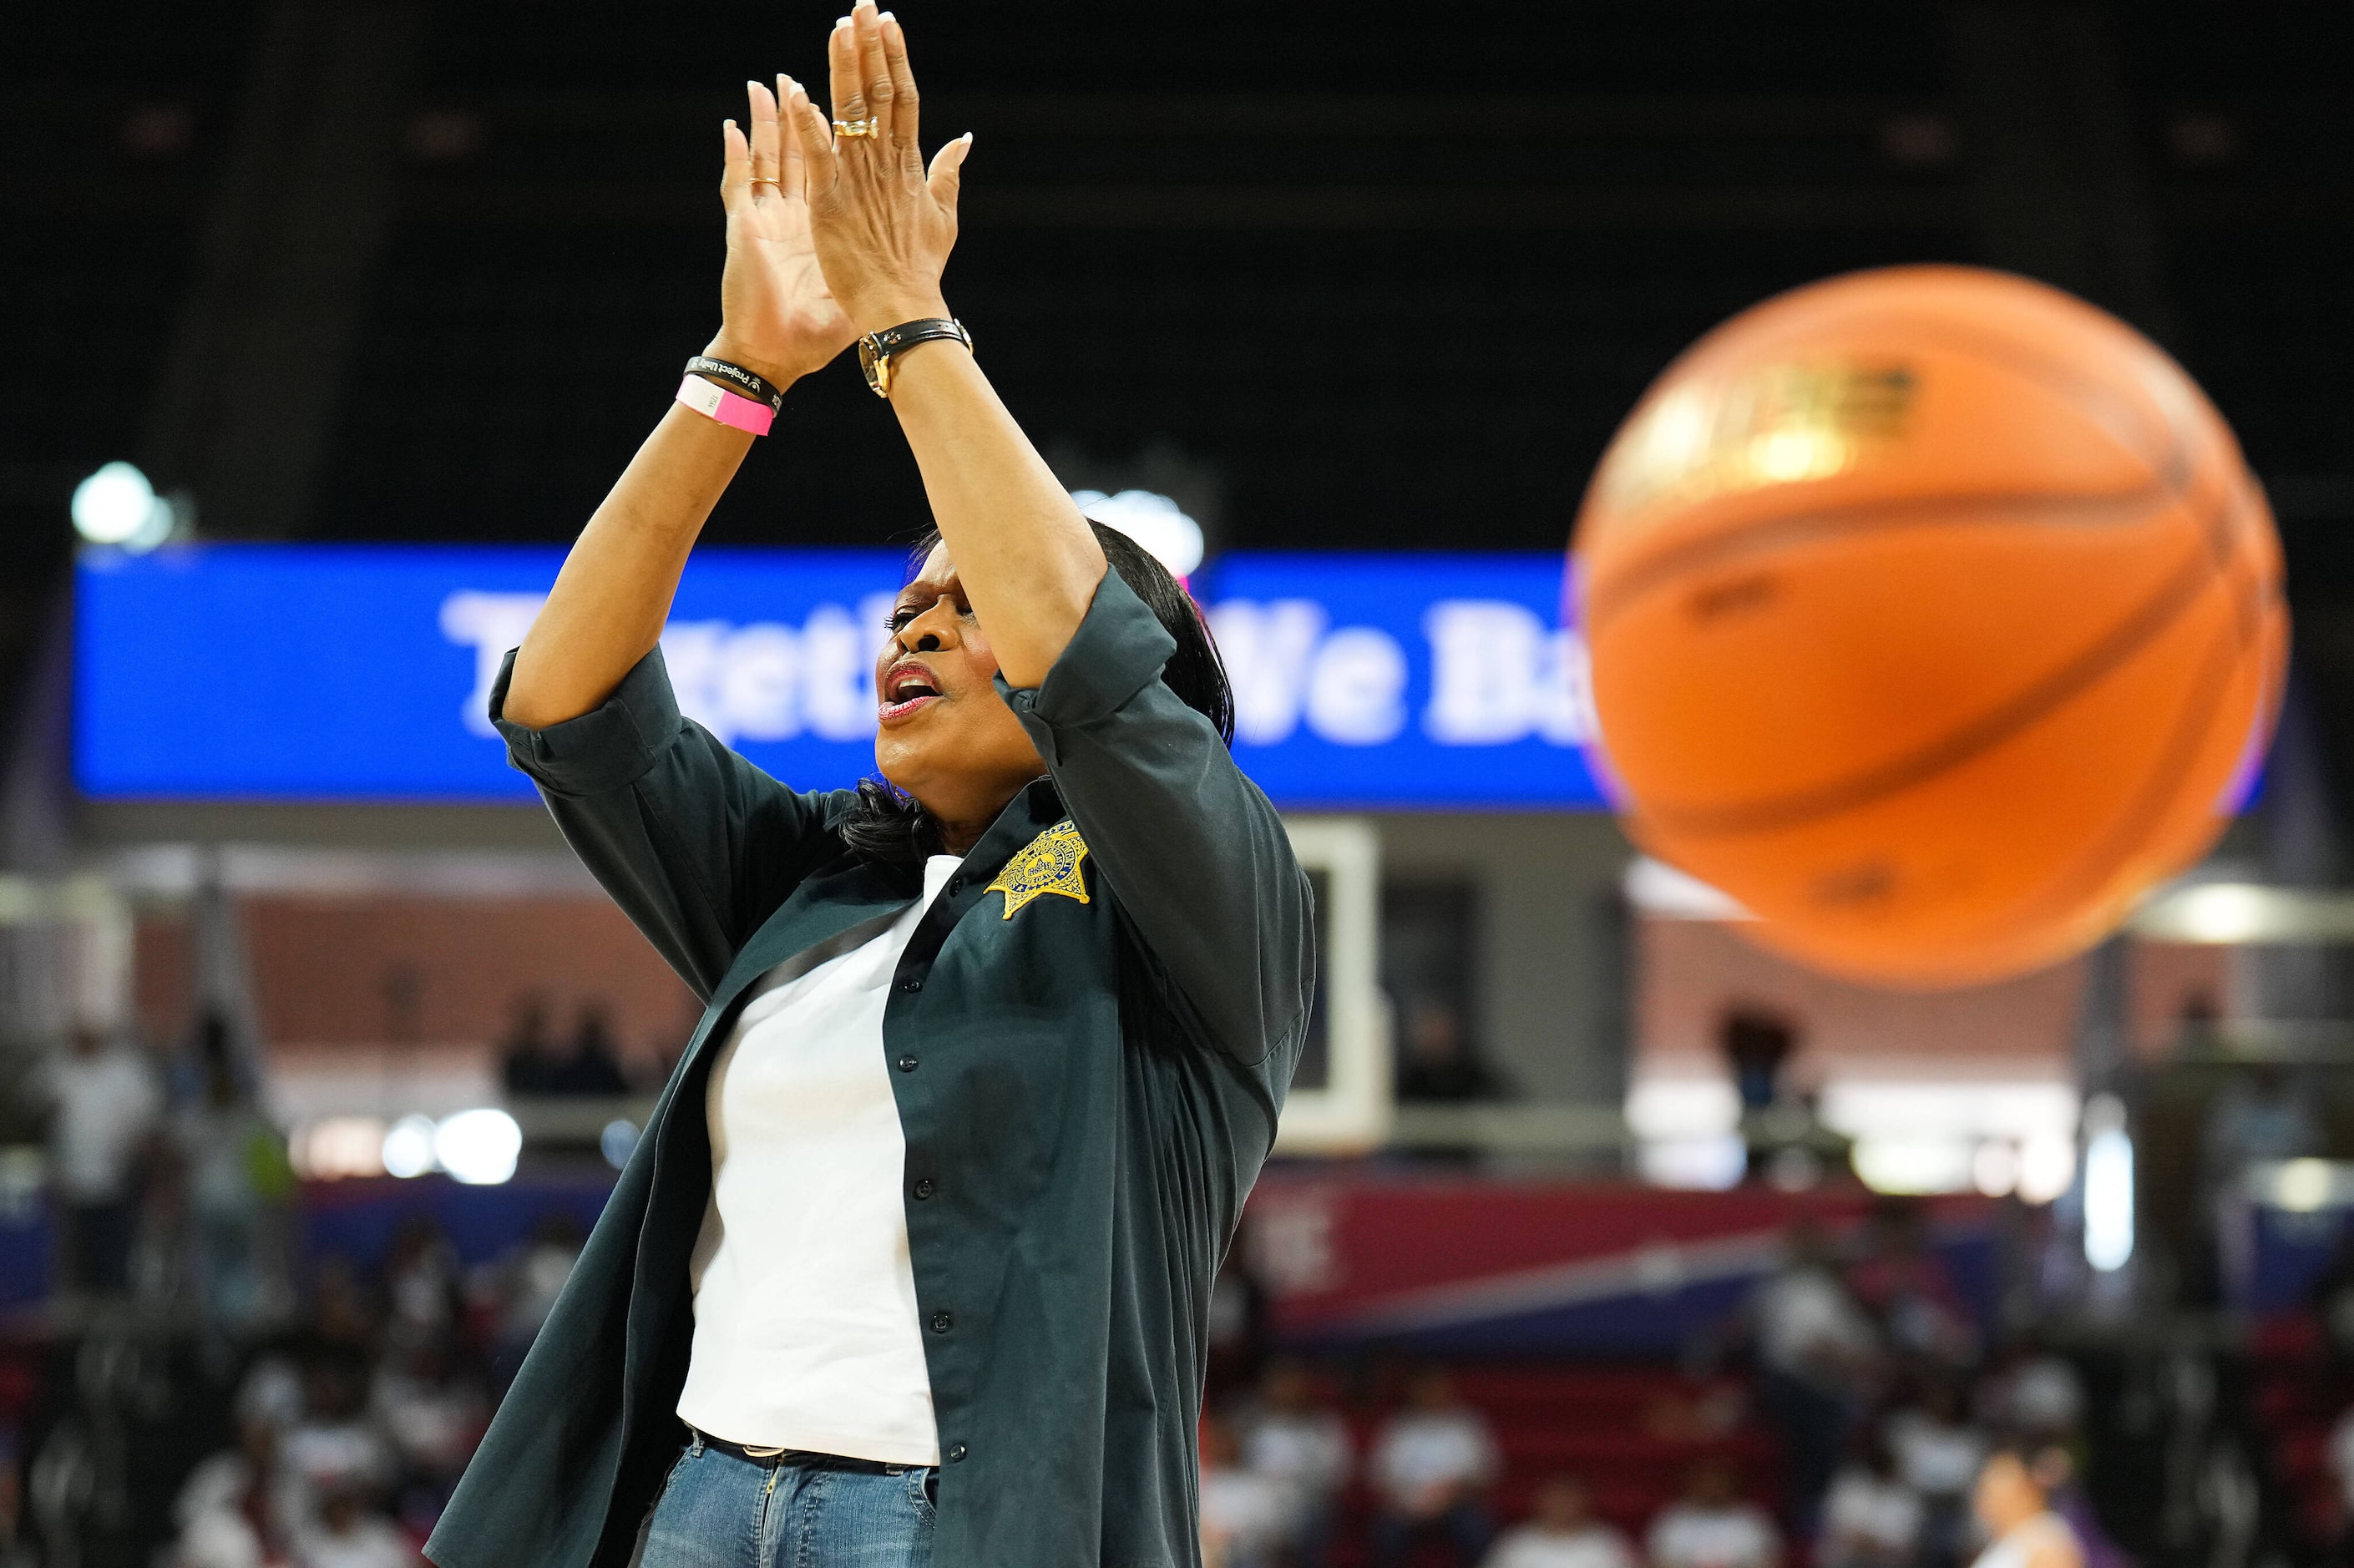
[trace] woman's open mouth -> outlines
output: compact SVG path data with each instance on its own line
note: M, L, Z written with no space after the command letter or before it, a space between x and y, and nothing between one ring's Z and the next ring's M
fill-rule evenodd
M877 715L879 724L888 724L907 718L942 696L933 672L916 661L901 661L886 672Z

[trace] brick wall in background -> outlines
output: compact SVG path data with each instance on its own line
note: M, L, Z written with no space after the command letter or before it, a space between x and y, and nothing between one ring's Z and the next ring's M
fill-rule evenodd
M2031 1075L2068 1076L2084 979L2081 959L1998 983L1929 993L1883 991L1841 981L1800 967L1745 941L1728 926L1705 921L1647 918L1639 922L1635 1008L1637 1070L1673 1063L1685 1074L1723 1067L1718 1029L1727 1010L1746 1004L1787 1015L1801 1031L1800 1054L1792 1065L1799 1081L1814 1081L1850 1064L1868 1064L1875 1073L1900 1066L1923 1077L1973 1076L2033 1068ZM2169 1045L2183 1003L2194 992L2205 992L2228 1018L2232 1012L2229 949L2141 943L2133 953L2130 1007L2136 1046L2146 1057Z
M264 1037L273 1049L490 1044L502 1037L517 998L535 991L547 998L558 1035L568 1032L581 1005L602 1004L625 1056L673 1055L684 1041L699 1012L691 994L614 906L599 895L508 897L340 896L265 895L239 899ZM152 1039L176 1042L187 1026L191 948L186 921L158 914L141 918L136 944L139 1016Z

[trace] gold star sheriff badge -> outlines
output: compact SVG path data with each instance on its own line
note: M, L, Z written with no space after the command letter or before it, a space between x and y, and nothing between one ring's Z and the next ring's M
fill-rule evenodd
M1089 852L1072 821L1066 819L1051 827L1014 854L986 891L1001 891L1005 895L1003 918L1008 920L1027 903L1047 893L1062 895L1083 904L1090 903L1080 864Z

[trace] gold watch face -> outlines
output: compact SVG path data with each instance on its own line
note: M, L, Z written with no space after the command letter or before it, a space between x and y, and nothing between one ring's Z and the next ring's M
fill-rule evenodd
M887 397L889 376L889 357L880 353L874 334L868 333L857 340L858 355L862 373L869 387L879 397Z

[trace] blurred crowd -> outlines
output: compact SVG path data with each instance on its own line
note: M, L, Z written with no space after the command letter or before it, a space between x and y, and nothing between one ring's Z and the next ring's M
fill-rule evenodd
M231 1023L218 1013L206 1013L179 1050L161 1058L129 1036L91 1027L78 1028L52 1057L35 1093L48 1108L49 1184L58 1229L57 1288L68 1303L133 1298L156 1318L196 1321L210 1331L239 1340L283 1324L293 1311L292 1210L297 1186L283 1132L263 1114L249 1065L235 1048Z
M469 1460L496 1404L569 1274L583 1239L577 1222L557 1214L543 1219L529 1241L493 1264L467 1272L441 1232L421 1216L404 1221L380 1269L372 1277L334 1256L313 1269L311 1309L297 1330L266 1342L249 1358L233 1396L234 1443L196 1464L172 1505L175 1535L158 1568L420 1568L419 1549Z
M1215 1400L1203 1427L1204 1539L1216 1568L1324 1568L1331 1563L1497 1568L1772 1568L1789 1562L1840 1568L2114 1568L2128 1562L2102 1529L2075 1478L2083 1466L2087 1392L2075 1365L2023 1331L1988 1348L1911 1207L1894 1202L1877 1211L1848 1256L1820 1230L1795 1231L1786 1257L1688 1370L1686 1408L1628 1420L1564 1404L1551 1415L1556 1432L1529 1431L1529 1410L1485 1410L1445 1365L1424 1365L1369 1391L1360 1372L1275 1358L1235 1394ZM1550 1438L1575 1430L1607 1444L1611 1421L1624 1422L1628 1449L1666 1430L1691 1441L1674 1495L1656 1504L1547 1463ZM1744 1467L1729 1436L1753 1424L1773 1433L1778 1465Z

